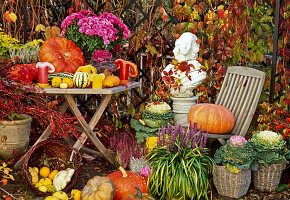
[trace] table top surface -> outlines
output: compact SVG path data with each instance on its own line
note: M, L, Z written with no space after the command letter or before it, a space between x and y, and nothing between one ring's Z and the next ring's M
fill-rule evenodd
M124 85L120 85L116 87L99 89L85 88L69 88L65 89L57 88L42 88L39 90L39 93L52 94L113 94L129 90L135 88L140 87L140 82L131 82L129 83Z

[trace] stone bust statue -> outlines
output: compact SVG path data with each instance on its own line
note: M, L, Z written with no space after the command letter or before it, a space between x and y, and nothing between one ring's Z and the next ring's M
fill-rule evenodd
M177 62L187 61L188 64L193 64L195 68L194 70L192 67L188 75L192 78L189 80L188 76L186 76L185 72L178 71L174 72L175 70L174 69L174 65L170 64L166 66L162 73L162 77L165 76L164 74L165 70L166 72L173 71L173 76L177 79L179 79L182 85L179 90L175 90L171 87L170 92L171 93L173 97L192 97L193 95L193 89L197 88L202 82L206 77L206 72L200 71L199 70L201 64L196 60L198 56L199 46L200 45L196 43L197 37L193 34L189 32L185 32L177 39L175 43L175 47L173 51L175 59L179 61Z

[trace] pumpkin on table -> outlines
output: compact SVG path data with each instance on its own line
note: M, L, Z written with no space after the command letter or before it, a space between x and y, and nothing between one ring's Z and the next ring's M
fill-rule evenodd
M209 133L224 134L229 133L232 129L234 126L235 120L234 122L234 117L231 111L225 107L220 105L204 103L200 103L202 104L197 104L191 107L191 108L188 115L188 123L192 123L197 122L197 126L200 127L202 124L202 131L207 131L207 129Z
M83 54L83 53L80 48L76 46L76 44L72 41L62 37L59 37L55 38L51 38L45 41L40 48L39 55L40 62L47 62L52 64L55 68L55 73L60 72L66 72L75 73L79 66L83 66L85 64L85 60Z
M132 172L126 171L121 167L119 167L119 170L121 171L114 172L108 175L107 177L109 177L113 182L116 188L116 194L114 200L119 200L125 197L130 194L135 193L136 193L135 187L138 187L142 193L147 193L149 192L147 186L147 178L144 177L139 175Z
M81 193L81 199L84 200L113 200L113 199L115 195L115 187L111 179L107 177L95 176L95 177L89 180L83 189Z

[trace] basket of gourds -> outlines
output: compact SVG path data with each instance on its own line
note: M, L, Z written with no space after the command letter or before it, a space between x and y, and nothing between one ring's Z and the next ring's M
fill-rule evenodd
M41 196L48 195L57 191L62 191L66 192L73 187L77 180L78 170L81 164L81 156L79 152L68 145L64 141L56 139L48 139L38 143L28 151L22 166L22 174L25 181L28 185L37 195Z

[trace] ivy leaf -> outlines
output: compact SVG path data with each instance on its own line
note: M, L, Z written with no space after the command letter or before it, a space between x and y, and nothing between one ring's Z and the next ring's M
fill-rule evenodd
M157 51L156 49L152 44L151 42L147 42L149 43L145 45L147 54L148 52L153 56L159 53Z
M262 23L261 26L265 32L268 32L272 30L268 24Z
M268 16L267 15L263 16L260 20L260 22L272 22L273 17L272 16Z
M256 55L254 53L250 55L252 56L249 57L251 63L254 64L252 63L256 62Z
M259 51L258 51L255 53L256 59L257 62L262 62L264 57L262 53Z
M262 27L259 25L255 27L255 31L258 36L261 36L262 32Z

